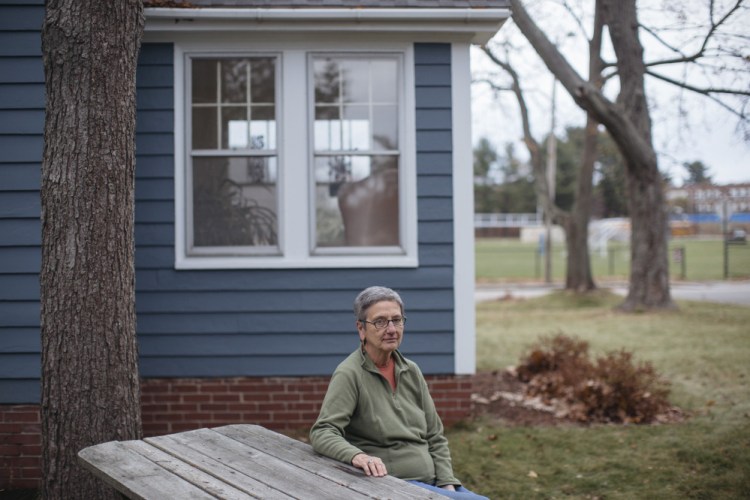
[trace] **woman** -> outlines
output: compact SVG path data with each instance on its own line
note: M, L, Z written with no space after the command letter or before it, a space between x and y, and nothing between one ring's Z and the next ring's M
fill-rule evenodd
M318 419L309 433L313 448L319 453L362 469L369 476L380 477L390 474L449 497L461 499L486 499L463 488L454 476L447 439L443 436L443 425L436 411L425 380L417 365L404 357L398 350L402 341L406 319L402 300L396 292L388 288L376 286L365 289L355 298L354 311L361 345L337 367L331 379Z

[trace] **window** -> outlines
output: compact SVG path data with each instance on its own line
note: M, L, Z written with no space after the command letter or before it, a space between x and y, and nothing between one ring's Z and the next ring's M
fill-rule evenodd
M378 51L353 50L346 52L287 46L266 51L216 50L209 52L176 47L178 61L175 71L185 75L176 79L176 94L184 119L177 112L177 141L176 170L176 268L381 267L416 267L416 187L413 80L412 71L406 71L413 56L408 46Z
M278 254L278 210L275 100L276 60L271 57L244 57L240 58L193 58L190 65L191 91L191 116L190 158L188 228L188 255L244 253Z
M400 252L399 219L399 167L397 59L392 57L367 58L348 56L313 56L312 61L314 88L314 125L313 129L316 227L315 236L315 250L360 247L386 247Z

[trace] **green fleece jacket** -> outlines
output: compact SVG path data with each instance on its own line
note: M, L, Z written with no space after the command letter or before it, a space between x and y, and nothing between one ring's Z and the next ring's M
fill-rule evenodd
M311 444L318 453L349 464L356 454L363 453L381 458L390 475L406 480L415 480L439 486L461 483L454 477L447 439L443 436L443 425L436 411L425 380L417 365L406 359L398 351L394 351L396 391L392 391L389 383L380 373L370 358L358 348L338 366L331 379L318 419L310 431Z

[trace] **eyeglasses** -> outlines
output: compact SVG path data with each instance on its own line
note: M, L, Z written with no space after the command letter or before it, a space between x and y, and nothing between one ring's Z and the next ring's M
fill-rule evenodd
M374 321L360 320L361 322L366 323L372 324L376 329L381 330L387 328L388 324L392 323L395 328L402 328L406 321L406 317L396 318L390 320L383 318L379 318Z

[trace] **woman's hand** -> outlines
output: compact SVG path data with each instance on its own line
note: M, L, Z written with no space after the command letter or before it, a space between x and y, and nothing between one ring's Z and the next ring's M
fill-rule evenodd
M359 453L352 460L352 465L363 470L367 476L383 477L387 475L387 471L385 465L379 458L370 456L363 453Z
M443 489L445 489L451 491L456 491L455 488L455 486L451 484L447 484L449 485L444 485L440 487Z

